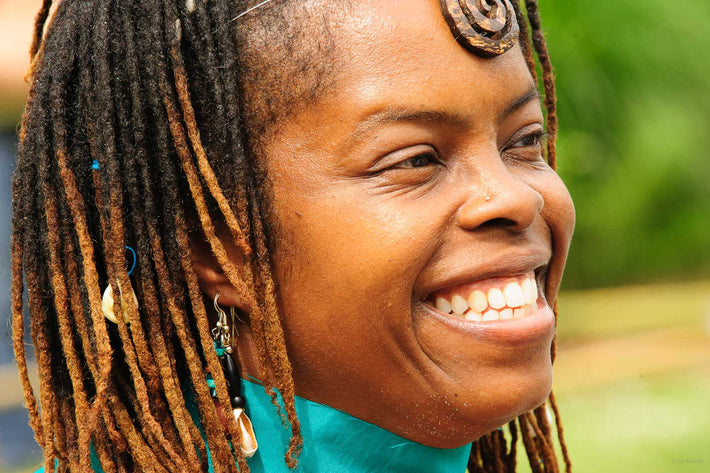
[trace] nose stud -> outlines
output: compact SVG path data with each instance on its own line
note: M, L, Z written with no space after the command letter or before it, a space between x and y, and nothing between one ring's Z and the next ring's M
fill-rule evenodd
M486 201L490 201L491 197L490 193L488 193L485 198Z

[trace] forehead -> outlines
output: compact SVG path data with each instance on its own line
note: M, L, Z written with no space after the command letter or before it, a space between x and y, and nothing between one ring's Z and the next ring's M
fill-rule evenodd
M385 92L394 88L409 88L413 91L430 86L436 86L438 91L448 91L459 96L465 94L467 86L481 89L481 99L505 87L511 87L515 81L529 81L521 86L526 89L532 80L518 48L495 58L481 58L465 50L455 39L442 14L437 0L409 0L405 1L366 1L358 3L362 8L352 9L350 17L343 19L342 27L334 31L337 47L345 58L340 75L350 93L366 95L371 91ZM459 84L452 87L441 87L449 82Z
M473 55L457 43L442 14L437 0L376 1L362 0L350 4L346 14L334 12L338 19L330 24L336 26L328 31L330 44L337 49L337 67L331 69L335 85L316 102L302 108L284 130L296 130L300 142L310 134L313 141L334 135L330 132L349 134L367 117L389 109L441 112L475 121L480 111L504 107L534 85L518 46L500 56L486 59Z

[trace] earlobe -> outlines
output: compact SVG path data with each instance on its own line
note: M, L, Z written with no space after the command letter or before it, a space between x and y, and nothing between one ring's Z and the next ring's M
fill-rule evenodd
M230 281L222 267L213 253L211 246L198 231L191 236L191 243L190 248L194 270L203 293L207 295L210 300L214 300L216 294L220 293L220 303L225 306L232 306L247 315L251 313L253 306L252 281ZM244 263L243 254L236 246L230 234L219 226L215 233L226 253L227 258L237 269ZM241 272L237 270L237 278L241 280Z
M208 262L203 259L196 256L193 262L193 267L198 278L199 283L202 290L213 301L218 292L220 295L220 303L226 306L234 307L248 314L249 309L245 301L244 295L238 293L215 262Z

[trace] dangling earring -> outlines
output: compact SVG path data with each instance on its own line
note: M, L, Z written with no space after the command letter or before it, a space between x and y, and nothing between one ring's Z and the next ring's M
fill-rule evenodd
M252 424L245 411L245 401L241 394L241 380L238 368L231 355L233 351L231 340L231 335L227 315L218 303L219 293L214 297L214 306L218 316L218 321L212 331L214 347L223 369L227 384L230 401L234 416L241 433L241 450L247 459L254 455L258 447L257 441ZM213 378L208 373L207 378L208 385L211 389L212 396L216 398L216 387ZM231 324L234 329L235 307L230 307L231 319Z
M113 292L111 284L110 283L105 290L102 297L102 311L106 319L116 324L119 324L115 312ZM124 323L128 324L130 323L128 314L126 310L126 295L121 287L119 282L117 280L117 284L121 297ZM124 247L131 252L133 258L133 262L128 272L129 277L135 268L137 260L137 256L135 250L129 246ZM124 291L132 295L135 305L138 306L138 300L131 286L128 291Z

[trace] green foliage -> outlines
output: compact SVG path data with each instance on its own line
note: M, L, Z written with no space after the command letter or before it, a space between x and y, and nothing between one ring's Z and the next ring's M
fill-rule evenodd
M630 282L710 275L710 161L706 142L710 126L710 2L695 0L679 4L662 0L599 0L592 2L542 1L540 7L557 79L560 121L559 168L576 203L578 222L565 280L567 287L604 286Z

